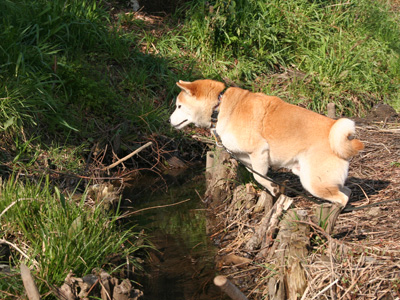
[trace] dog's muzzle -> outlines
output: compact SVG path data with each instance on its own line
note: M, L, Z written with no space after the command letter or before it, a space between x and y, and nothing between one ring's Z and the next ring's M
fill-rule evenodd
M169 119L169 122L173 127L178 128L179 127L184 123L188 121L188 119L183 120L183 121L178 124L175 125L171 123L171 119Z

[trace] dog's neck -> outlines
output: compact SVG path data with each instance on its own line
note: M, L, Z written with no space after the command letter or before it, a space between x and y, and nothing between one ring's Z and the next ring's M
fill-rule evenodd
M225 87L220 93L218 96L218 101L216 105L214 106L213 111L211 117L211 128L216 128L217 120L218 122L219 107L223 96L226 91L229 87Z
M215 139L217 146L222 147L222 145L223 147L221 138L219 135L216 130L217 120L218 122L219 107L223 96L226 91L229 87L225 87L220 93L218 96L218 101L216 105L214 106L213 111L211 117L211 130L210 130L212 135Z

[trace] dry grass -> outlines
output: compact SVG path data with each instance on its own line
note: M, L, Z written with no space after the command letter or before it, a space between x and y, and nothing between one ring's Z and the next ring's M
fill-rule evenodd
M340 214L333 236L329 236L316 224L311 237L312 249L303 264L309 285L302 299L400 299L400 201L398 201ZM352 190L350 207L357 207L397 198L400 198L400 122L382 122L362 123L358 129L358 135L365 144L366 148L360 155L352 160L347 184ZM244 207L238 208L230 203L223 203L217 210L219 229L213 237L220 245L220 257L230 254L253 259L252 265L244 265L220 264L220 272L228 276L251 299L266 299L267 295L267 287L268 279L276 274L279 266L276 261L266 258L257 258L257 252L247 252L245 245L262 216L261 214L252 214L251 209ZM289 173L277 171L273 176L275 180L286 181L295 188L303 192L299 181ZM315 204L293 194L296 207L311 211Z

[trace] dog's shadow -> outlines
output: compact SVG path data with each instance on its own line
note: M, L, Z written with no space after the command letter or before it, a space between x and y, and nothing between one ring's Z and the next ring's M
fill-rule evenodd
M387 188L391 181L385 180L368 179L353 177L349 177L346 181L345 185L351 189L351 194L348 205L351 207L359 202L364 202L362 201L368 200L374 195L378 194L383 190ZM284 194L292 198L306 196L309 198L317 199L304 189L300 181L299 177L294 174L290 171L285 169L281 169L277 170L270 169L268 173L268 177L272 178L276 182L282 184L285 188Z
M387 180L368 179L362 178L353 177L349 177L346 182L346 186L347 186L351 189L352 193L350 197L349 204L354 204L360 201L367 200L374 195L378 194L383 190L387 188L391 182Z
M347 210L342 211L342 214L350 213L352 212L351 207L359 207L367 204L364 202L370 203L371 198L375 195L379 194L382 190L386 189L391 181L385 180L367 179L354 177L348 177L345 184L352 192L349 201L346 207ZM304 198L304 194L309 198L313 198L319 201L321 200L314 197L302 187L299 177L288 171L282 170L274 171L272 170L267 174L276 181L284 183L288 188L286 188L285 193L287 196L295 198L297 197ZM337 239L341 239L362 240L368 237L354 228L346 228L333 236Z
M344 214L352 212L351 207L358 207L374 202L371 198L387 188L391 182L387 180L368 179L353 177L348 177L345 184L352 191L349 201L346 207L347 211L345 210L340 213ZM289 170L285 169L274 170L273 168L268 171L268 177L274 180L274 182L278 183L284 187L284 194L295 199L309 201L313 199L317 202L321 202L321 200L313 196L303 188L299 177L294 174ZM347 228L338 233L333 236L338 239L343 239L362 240L368 237L361 232L359 232L354 228ZM251 181L257 184L257 183L254 179L250 179L252 176L248 174L240 179L248 182ZM322 200L322 202L327 202L329 201ZM306 202L302 202L302 205Z

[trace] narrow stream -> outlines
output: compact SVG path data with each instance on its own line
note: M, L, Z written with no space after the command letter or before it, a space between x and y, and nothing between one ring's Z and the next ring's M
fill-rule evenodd
M205 180L202 172L190 170L175 176L167 175L163 177L143 176L135 184L136 188L131 188L125 192L125 198L131 201L132 211L141 210L141 212L132 216L133 223L139 224L140 229L145 229L145 233L149 235L149 239L158 251L149 251L150 258L145 267L146 274L137 280L143 286L144 300L198 300L227 299L213 283L213 279L216 275L214 259L217 250L212 244L207 234L207 224L206 211L199 195L204 195L204 186ZM181 204L173 205L180 202Z

